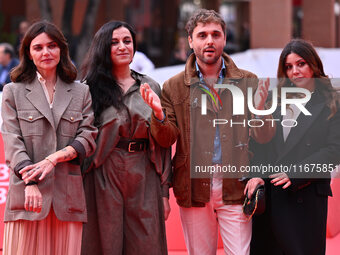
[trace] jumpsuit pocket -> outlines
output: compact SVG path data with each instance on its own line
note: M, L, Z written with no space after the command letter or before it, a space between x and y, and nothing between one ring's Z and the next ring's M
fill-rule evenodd
M80 175L68 175L67 178L67 207L69 212L81 212L81 213L85 211L85 200L84 193L82 176Z

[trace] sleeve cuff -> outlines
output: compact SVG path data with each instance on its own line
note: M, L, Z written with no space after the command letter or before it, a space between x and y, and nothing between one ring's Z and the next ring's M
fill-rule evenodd
M154 114L153 112L153 114L155 119L156 120L161 123L163 123L166 117L166 115L163 110L163 114L164 116L162 120L159 120Z
M74 140L69 146L73 147L77 153L77 157L69 162L69 163L79 165L81 165L84 160L86 156L86 152L84 147L80 141Z
M20 179L22 179L22 177L20 173L19 172L20 170L29 165L31 165L34 163L30 160L25 160L20 162L14 167L14 169L13 170L16 176Z

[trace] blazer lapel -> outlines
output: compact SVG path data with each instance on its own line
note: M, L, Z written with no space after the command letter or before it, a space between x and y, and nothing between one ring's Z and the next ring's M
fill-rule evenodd
M325 100L323 96L319 91L319 93L315 93L314 98L313 96L309 103L307 103L306 108L310 111L312 115L307 116L302 113L301 112L297 119L298 124L296 127L292 128L285 142L283 151L279 155L277 162L278 161L284 157L300 140L309 128L315 121L325 106Z
M52 113L44 92L37 78L31 83L26 85L26 89L30 91L26 96L27 98L37 110L43 114L49 122L54 129L55 129L55 125Z
M58 77L55 94L54 96L53 109L52 107L55 124L56 127L58 127L61 118L63 114L67 108L72 98L72 96L70 92L71 90L71 86L65 83Z

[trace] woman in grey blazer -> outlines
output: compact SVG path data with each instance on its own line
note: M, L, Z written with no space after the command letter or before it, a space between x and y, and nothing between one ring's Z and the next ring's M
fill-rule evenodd
M23 39L20 51L20 65L12 71L11 78L13 82L5 86L3 91L2 112L3 123L1 131L3 136L6 162L10 169L10 182L5 213L4 254L80 254L82 224L87 218L80 164L84 157L92 154L95 149L95 138L98 130L93 126L94 115L91 106L91 98L88 87L82 84L74 82L77 72L69 57L68 48L65 38L56 26L45 21L34 23L30 28Z

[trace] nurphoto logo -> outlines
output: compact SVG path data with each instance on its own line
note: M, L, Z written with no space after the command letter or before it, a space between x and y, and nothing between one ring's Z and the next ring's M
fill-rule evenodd
M222 102L220 97L216 91L216 89L227 89L231 92L232 98L232 115L245 115L245 101L246 99L241 89L235 85L227 84L215 84L214 87L210 86L209 89L200 87L206 94L201 94L201 115L207 115L207 95L210 96L216 106L219 104L215 98L217 98L222 106ZM286 112L289 105L295 105L304 115L312 115L306 108L305 105L311 98L311 92L307 89L295 87L281 87L281 114L282 116L286 115ZM278 88L272 88L272 103L270 109L258 110L254 108L253 101L253 88L248 87L247 92L247 106L250 112L257 116L263 116L272 114L278 108ZM224 125L229 123L231 126L236 125L240 125L252 127L262 127L265 121L271 122L273 127L275 122L281 121L279 119L256 119L244 120L240 122L233 122L233 120L221 119L213 119L213 128L217 125ZM294 119L283 119L280 124L285 127L295 127L298 122ZM289 98L288 94L295 94L304 95L303 97L293 98Z

